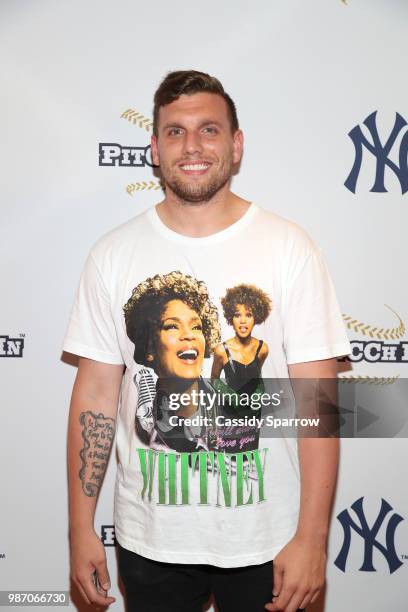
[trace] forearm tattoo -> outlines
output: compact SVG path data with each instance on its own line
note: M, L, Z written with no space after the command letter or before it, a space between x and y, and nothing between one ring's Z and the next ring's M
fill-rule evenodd
M100 413L97 415L89 411L80 413L79 421L82 427L82 437L84 441L84 445L80 452L80 456L82 463L79 475L84 493L90 497L95 497L100 489L106 469L115 432L115 420Z

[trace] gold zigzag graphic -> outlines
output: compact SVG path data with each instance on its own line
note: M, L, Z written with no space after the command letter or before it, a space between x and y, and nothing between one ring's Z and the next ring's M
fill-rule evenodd
M151 131L153 125L153 121L149 118L138 112L133 109L128 109L121 114L121 118L125 119L137 126L143 128L147 131Z
M345 321L347 328L353 331L370 337L371 338L376 338L382 340L395 340L400 338L404 335L406 330L404 322L396 312L389 306L385 304L386 307L393 312L400 322L399 326L394 328L379 328L354 319L350 316L343 314L343 320Z
M373 377L369 376L355 375L356 376L350 375L352 376L339 376L338 379L339 382L349 383L354 382L370 384L383 385L389 385L395 383L399 376L398 375L391 377Z
M150 190L157 190L161 188L160 182L158 181L143 181L141 182L131 183L127 185L126 190L129 195L133 195L135 191Z

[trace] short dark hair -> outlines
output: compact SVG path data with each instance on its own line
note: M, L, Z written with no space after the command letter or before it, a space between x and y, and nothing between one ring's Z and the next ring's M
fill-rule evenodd
M225 91L220 81L216 78L206 73L193 70L181 70L168 73L159 86L154 95L153 122L153 132L156 137L158 134L158 118L160 108L176 100L182 95L191 95L196 93L205 92L220 95L226 101L231 127L233 134L239 127L237 113L235 104L232 99Z

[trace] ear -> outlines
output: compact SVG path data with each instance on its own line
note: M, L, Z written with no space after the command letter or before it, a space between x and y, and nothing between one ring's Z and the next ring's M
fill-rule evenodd
M151 362L154 361L154 357L153 354L149 353L148 353L146 357L147 361Z
M151 138L151 147L152 159L153 163L155 166L159 166L160 164L158 149L158 143L156 135L152 135Z
M241 129L239 129L234 133L233 140L233 163L237 164L238 163L239 163L242 157L243 152L244 138L243 133Z

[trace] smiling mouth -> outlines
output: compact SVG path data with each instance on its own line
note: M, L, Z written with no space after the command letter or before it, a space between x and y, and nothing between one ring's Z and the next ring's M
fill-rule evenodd
M197 162L195 163L188 163L179 165L179 168L184 172L188 174L202 174L206 172L211 165L210 163L206 162Z
M195 349L188 349L186 350L177 352L177 357L185 361L194 361L197 359L198 355L198 351Z

